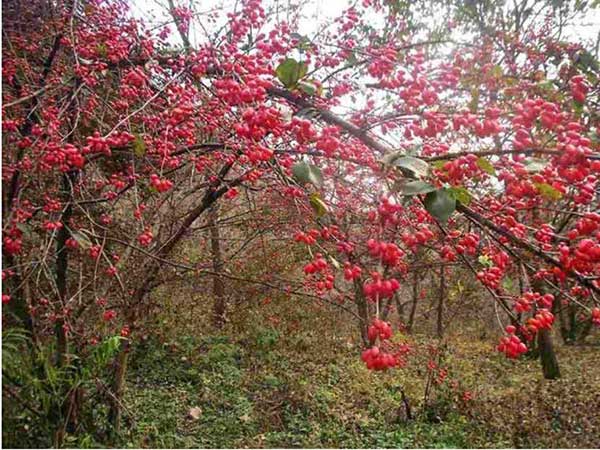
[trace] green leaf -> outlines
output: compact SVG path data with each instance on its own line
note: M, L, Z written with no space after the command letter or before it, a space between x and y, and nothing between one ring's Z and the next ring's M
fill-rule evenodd
M487 159L483 157L479 157L476 162L477 166L484 171L490 175L491 175L495 176L496 174L495 168L493 166Z
M493 263L489 257L490 256L484 255L480 255L478 258L478 262L484 266L487 267L492 267L493 265Z
M458 201L463 205L467 206L471 203L472 197L466 188L461 186L457 187L452 187L448 189L451 195Z
M279 80L283 83L285 87L289 88L293 88L297 85L298 81L306 75L308 68L306 64L299 62L292 58L286 58L276 69L276 74Z
M394 184L394 189L402 195L415 195L428 193L436 190L436 188L430 184L420 180L405 182L401 182L402 180Z
M133 146L134 154L138 157L143 157L146 152L146 146L145 142L142 137L138 134L135 134L135 138L133 142Z
M407 176L414 178L420 178L426 176L429 172L429 164L424 160L411 156L400 156L404 153L397 152L386 155L382 160L383 164L390 166L397 167Z
M303 184L310 183L317 187L321 187L323 184L323 176L321 170L316 166L312 164L308 163L304 161L300 161L292 166L292 173L293 177L299 184Z
M456 200L447 189L440 189L438 190L427 194L424 201L426 209L432 216L445 223L455 210L456 208Z
M321 198L319 194L320 193L314 192L309 196L309 201L314 210L317 215L317 217L321 217L325 215L328 211L327 206Z
M472 113L474 113L477 111L479 104L480 93L478 88L474 88L471 90L471 94L472 98L469 104L469 108Z
M525 169L529 172L533 173L542 171L549 163L548 161L542 159L536 158L530 158L532 159L528 160L525 166Z
M539 190L540 194L546 199L556 201L561 199L563 195L560 191L555 188L547 183L534 183L535 187Z
M316 94L318 90L316 85L314 83L301 81L303 82L298 82L298 88L307 94L311 96Z

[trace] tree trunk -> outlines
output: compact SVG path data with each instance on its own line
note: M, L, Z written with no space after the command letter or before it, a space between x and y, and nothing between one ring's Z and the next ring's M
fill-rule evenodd
M61 222L62 226L58 231L56 243L56 283L59 296L59 302L61 310L59 313L59 318L56 322L55 327L55 334L57 343L56 352L56 361L58 368L64 365L68 348L67 334L65 328L65 323L62 317L63 309L68 298L68 287L67 276L69 260L69 251L66 242L70 237L69 224L72 214L72 207L70 203L72 186L76 179L78 173L71 171L63 175L62 182L63 199L67 205L61 217Z
M213 277L213 323L216 329L221 329L225 322L225 312L226 308L225 289L222 277L218 274L221 272L223 263L222 256L222 251L220 243L220 231L218 223L219 213L218 205L214 204L210 210L208 216L210 231L211 251L213 270L215 274Z
M540 357L543 373L545 379L555 379L560 378L560 372L558 362L553 346L551 334L550 330L543 329L538 332L538 344Z
M437 318L436 329L437 337L441 339L443 336L443 310L444 306L445 286L445 270L444 266L441 266L440 273L439 289L439 293L437 309Z
M418 287L419 283L418 274L416 271L413 274L412 302L411 307L407 329L407 333L412 333L417 308L418 298Z
M115 365L114 376L112 388L112 395L110 399L110 404L109 421L112 427L111 433L115 439L121 432L121 423L122 409L121 404L124 392L129 353L130 341L126 339L123 343L123 347L119 353Z

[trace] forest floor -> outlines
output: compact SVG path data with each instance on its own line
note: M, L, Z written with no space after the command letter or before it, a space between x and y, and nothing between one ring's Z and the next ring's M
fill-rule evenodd
M457 333L445 339L449 346L441 365L448 369L448 381L434 387L425 406L423 400L428 370L426 353L411 356L406 367L382 373L366 371L353 344L307 331L283 332L280 326L255 326L252 331L234 338L216 335L167 341L150 338L132 356L126 398L127 433L122 444L131 447L433 447L600 447L600 348L596 346L557 346L562 378L552 381L543 380L538 360L533 359L507 360L495 351L491 336L474 342ZM407 420L401 389L406 393L413 417ZM464 389L471 393L473 399L463 400ZM427 344L427 337L415 337L422 344Z

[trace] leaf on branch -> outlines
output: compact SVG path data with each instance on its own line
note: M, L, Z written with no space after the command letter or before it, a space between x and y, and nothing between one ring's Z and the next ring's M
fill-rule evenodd
M450 193L457 201L466 206L467 206L471 203L472 197L468 190L461 186L456 187L452 187L448 189Z
M424 160L411 156L405 156L400 152L395 152L387 155L383 157L382 162L385 165L399 168L405 176L413 178L421 178L427 176L429 172L429 164Z
M555 188L547 183L533 183L543 197L549 200L557 201L561 199L563 195L560 191Z
M290 89L295 87L300 79L306 75L308 68L306 64L299 62L292 58L286 58L276 69L276 74L278 78L286 88Z
M135 134L135 138L133 142L133 147L134 153L137 157L141 157L145 155L146 151L146 146L145 142L142 137L138 134Z
M446 222L455 210L456 208L456 200L447 189L443 188L427 194L424 202L426 210L434 217L442 222Z
M327 206L321 198L318 192L314 192L309 196L309 201L318 218L319 218L327 214L328 210Z
M526 170L531 173L539 172L545 169L546 166L548 166L549 162L545 160L537 158L532 158L526 163L525 168Z
M493 263L489 257L490 256L484 255L480 255L478 258L478 262L482 265L489 268L492 267L493 267Z
M434 186L426 182L418 180L406 182L405 180L400 180L394 184L394 189L402 195L408 196L411 195L425 194L437 190Z
M471 94L472 98L470 102L469 103L469 110L474 114L477 110L479 105L480 93L479 89L478 88L474 88L472 89L471 90Z
M324 181L322 173L320 169L316 166L312 164L308 163L304 161L300 161L292 166L292 176L299 184L303 184L310 183L317 187L321 187Z
M476 162L477 166L485 172L491 175L495 176L496 172L494 167L490 162L490 161L483 157L479 157Z

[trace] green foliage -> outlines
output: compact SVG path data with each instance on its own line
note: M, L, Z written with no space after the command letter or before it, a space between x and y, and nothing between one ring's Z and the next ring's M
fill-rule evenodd
M321 217L325 215L328 211L327 206L320 196L318 192L312 192L309 197L309 201L311 205L317 216L317 217Z
M321 187L323 184L323 176L321 170L316 166L312 164L308 163L304 161L300 161L292 166L292 173L293 177L297 182L301 184L305 184L310 183L317 187Z
M286 58L276 69L276 74L278 78L286 88L292 89L296 87L299 81L306 75L308 68L305 63L299 62L292 58Z
M426 209L432 216L445 223L455 210L456 206L456 198L452 195L448 189L440 189L436 191L428 193L425 198L424 203Z
M399 152L395 152L385 156L382 161L384 165L395 167L399 169L406 176L413 178L424 178L429 172L429 164L424 160L411 156L403 156L403 153Z
M412 195L423 194L431 192L436 190L436 188L430 184L419 180L402 183L398 183L394 186L396 190L403 195Z
M494 167L490 162L490 161L483 157L479 157L476 162L477 166L485 172L491 175L495 176L496 172Z
M59 367L55 362L55 347L51 345L42 345L34 343L26 331L15 328L6 328L2 332L3 415L3 440L6 445L17 447L49 447L56 444L55 435L56 430L64 428L67 432L63 444L81 448L98 447L97 441L105 438L108 428L106 409L99 399L103 398L104 390L98 388L103 383L108 365L119 349L120 336L109 337L87 354L79 358L74 355L64 355L68 363ZM85 403L77 417L77 430L73 429L67 417L68 406L73 394L76 390L85 393ZM33 434L27 430L37 430ZM71 430L78 434L70 435Z

